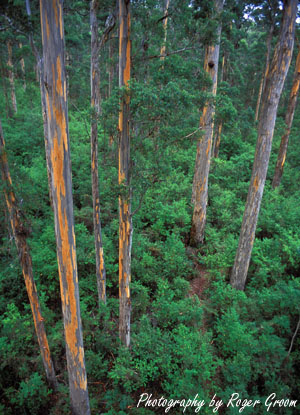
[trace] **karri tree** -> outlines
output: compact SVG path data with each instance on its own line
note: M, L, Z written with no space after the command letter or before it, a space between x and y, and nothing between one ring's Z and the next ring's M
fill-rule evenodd
M130 104L129 88L131 61L130 26L130 0L119 0L119 86L121 89L121 97L119 117L119 159L118 180L120 188L119 201L119 299L120 303L119 308L119 335L122 343L128 347L130 344L130 327L131 305L130 291L131 269L132 224L131 209L130 174Z
M289 101L285 119L286 128L281 140L279 151L276 164L275 171L272 183L273 188L279 187L282 176L287 153L289 138L295 112L299 90L300 82L300 48L297 56L292 87L289 98Z
M264 188L270 155L278 105L284 83L289 67L292 55L294 42L295 23L298 0L288 0L284 2L283 16L279 38L274 53L273 59L269 69L263 94L258 130L258 136L252 174L242 224L238 247L231 275L230 282L234 288L242 290L244 289L255 236L255 232Z
M211 156L214 123L215 107L214 99L209 99L204 106L200 122L201 137L198 139L192 194L192 200L194 205L191 230L190 235L190 245L196 246L203 242L206 219L206 212L208 196L208 179ZM205 51L204 68L211 79L211 91L212 97L216 97L217 88L218 66L220 45L221 27L221 22L218 20L216 37L215 42L206 46ZM214 11L216 19L220 19L220 15L223 8L223 0L214 0Z
M96 275L98 294L98 302L106 302L106 274L103 251L102 236L100 213L100 199L99 190L98 167L98 121L100 113L100 89L99 48L98 26L97 13L99 6L98 0L92 0L90 7L91 42L91 106L92 110L91 125L91 164L92 186L93 212L94 233L96 257Z
M0 122L0 163L2 180L4 185L4 193L11 226L16 246L18 251L20 263L31 307L35 329L39 345L47 380L50 386L55 390L57 389L57 383L53 364L44 325L44 319L42 316L36 287L33 275L32 261L29 247L27 241L28 231L22 219L22 213L20 209L14 192L5 149L5 144L1 121Z
M61 0L50 2L46 0L40 0L40 6L44 67L43 78L46 94L46 105L48 128L48 149L50 157L51 185L54 214L58 265L66 345L66 352L72 413L78 415L90 414L89 402L82 333L79 298L76 251L73 212L72 186L70 162L70 149L68 125L67 97L64 58L64 42L63 5Z

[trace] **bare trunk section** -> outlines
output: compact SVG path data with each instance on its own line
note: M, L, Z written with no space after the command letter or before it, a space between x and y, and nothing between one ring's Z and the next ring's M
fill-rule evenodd
M22 72L23 82L23 88L25 92L26 89L26 75L25 66L25 62L23 57L21 57L20 62ZM23 46L21 42L19 42L19 49L22 50Z
M221 136L223 125L223 120L219 120L218 124L217 122L217 127L215 133L214 143L213 148L213 156L214 158L218 158L220 145L221 140ZM221 74L220 79L221 82L225 80L226 75L225 66L226 62L225 53L224 54L222 60Z
M12 43L10 39L8 40L7 41L8 59L7 63L8 67L8 72L10 85L11 91L11 100L13 108L14 113L17 113L17 103L15 91L14 74L13 70L12 51Z
M50 156L51 184L54 212L58 267L60 279L60 285L64 325L66 345L66 352L72 413L76 415L86 415L90 413L85 364L80 310L76 252L73 212L72 185L69 144L68 119L66 84L64 58L64 43L63 10L62 0L54 0L50 3L46 0L40 0L41 21L44 65L43 83L45 87L47 121L48 119L48 149Z
M101 302L106 302L106 273L103 252L102 236L100 214L100 201L99 190L98 167L98 121L100 113L100 81L99 58L98 24L97 19L97 13L99 5L98 0L92 0L90 10L91 40L91 105L92 109L91 126L91 164L92 186L93 210L94 235L95 239L96 263L96 275L98 294L98 298L99 306Z
M200 127L202 135L197 144L197 149L192 194L192 200L194 207L190 237L190 246L197 246L203 242L206 219L206 212L208 193L208 179L211 155L215 108L214 100L210 99L205 104L202 115L200 119ZM217 31L217 44L207 46L205 52L204 70L209 74L212 81L212 88L211 92L214 98L217 90L217 80L221 30L221 24L219 24ZM214 7L218 17L223 9L223 0L215 0Z
M130 131L129 127L130 117L130 100L129 91L131 50L130 37L130 0L119 0L119 87L124 88L122 95L120 106L119 121L119 163L118 180L120 188L119 203L119 297L120 301L119 324L119 335L122 342L125 346L129 347L130 343L130 322L131 306L130 291L131 269L131 253L132 231L131 205L130 182Z
M260 83L257 101L256 107L255 118L255 122L257 122L258 121L260 104L261 102L262 93L264 88L267 75L268 75L270 60L271 43L273 35L274 27L274 26L272 23L272 25L269 32L266 43L267 45L266 58L265 69L262 75Z
M244 290L253 245L255 236L255 232L265 183L271 149L278 105L281 93L291 60L294 42L295 22L297 7L297 0L286 0L284 8L280 35L276 47L272 63L266 79L266 84L264 89L260 119L259 119L257 144L250 185L245 208L242 224L238 247L232 272L230 282L233 287L237 289Z
M36 66L39 80L41 96L41 105L43 121L44 140L45 148L45 152L47 172L48 184L49 196L50 204L53 210L53 204L51 186L51 177L50 160L50 156L48 142L48 122L47 118L46 99L46 93L45 86L43 81L44 77L44 71L43 62L39 54L35 45L31 33L29 36L29 41L34 55L36 59Z
M108 48L109 48L109 70L108 77L109 75L108 92L108 97L111 97L113 87L114 71L114 64L113 60L114 54L114 45L113 41L114 37L112 36L110 36Z
M1 61L0 62L1 74L3 90L4 92L5 100L6 106L5 104L6 114L6 118L11 118L13 114L12 113L12 112L8 95L7 91L6 78L7 80L6 73L6 72Z
M57 382L44 326L44 319L42 316L36 287L33 276L32 261L27 240L28 231L21 219L21 213L17 203L16 198L14 193L5 150L5 143L1 124L0 120L0 155L2 179L4 184L4 192L14 238L18 252L26 287L32 311L35 329L39 345L47 380L50 386L55 390L57 389Z
M290 133L292 125L298 97L300 81L300 49L299 47L294 75L292 88L290 93L288 106L286 115L285 120L286 127L285 132L281 139L281 142L279 151L274 175L272 183L272 187L275 188L279 186L283 172L285 163L288 145Z
M218 125L216 129L215 137L214 150L213 155L214 153L214 158L218 158L219 154L220 143L221 141L221 136L223 125L223 121L219 121Z
M169 6L170 2L170 0L165 0L164 11L164 18L163 22L164 38L163 43L161 47L160 54L161 55L160 60L164 62L166 50L167 32L168 13Z

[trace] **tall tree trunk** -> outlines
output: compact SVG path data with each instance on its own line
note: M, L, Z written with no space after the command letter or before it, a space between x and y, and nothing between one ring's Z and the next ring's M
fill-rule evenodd
M298 0L288 0L284 3L283 20L282 18L281 30L270 69L267 76L263 95L261 111L258 128L258 136L256 149L250 185L245 208L242 224L238 247L232 272L230 282L233 287L237 289L244 290L250 259L255 236L255 232L265 183L271 149L278 105L281 93L291 60L294 42L295 22Z
M25 66L25 62L23 57L20 58L20 63L22 72L23 82L23 88L25 92L26 89L26 77ZM19 48L21 51L23 47L22 42L19 42Z
M99 306L101 302L106 302L106 273L104 261L100 214L100 200L99 191L98 168L98 121L100 113L100 81L99 58L98 24L97 19L97 13L99 5L98 0L92 0L90 10L91 38L91 105L92 109L91 126L91 163L92 185L93 211L94 234L95 240L96 262L96 276L98 292L98 298Z
M11 95L11 99L14 112L15 113L17 113L17 103L15 91L14 73L13 70L12 51L12 43L10 39L8 40L7 41L8 59L7 63L8 67L9 81L10 81Z
M6 114L6 118L11 118L13 114L12 113L12 112L8 95L7 90L6 79L7 81L6 72L3 66L2 61L0 61L1 74L3 90L4 92L5 100L6 106L5 104Z
M114 63L113 59L114 55L114 39L113 35L110 35L108 48L109 50L109 67L108 76L109 80L108 87L108 97L111 97L113 85L114 73Z
M46 96L46 108L48 124L48 149L50 156L51 184L54 212L58 267L60 279L60 286L66 345L66 352L72 413L76 415L90 414L83 344L79 297L76 251L74 227L72 189L69 142L67 100L64 57L64 43L63 10L62 0L54 0L50 3L46 0L40 0L44 69L44 81Z
M258 120L259 115L259 111L261 100L262 94L264 87L267 75L268 75L270 60L270 56L272 37L273 37L274 25L272 24L268 35L267 38L266 45L267 43L266 59L265 68L262 74L261 80L260 83L258 95L256 107L255 118L255 122L259 121Z
M119 297L120 301L119 322L119 335L122 342L128 347L130 344L130 325L131 303L130 295L131 263L132 229L131 208L130 179L130 132L129 124L130 120L130 98L129 91L131 50L130 37L130 0L119 0L119 84L120 88L125 88L123 91L120 105L119 122L119 162L118 181L121 188L119 198Z
M28 296L30 303L33 316L34 324L47 380L50 386L55 390L57 389L57 383L54 368L51 357L42 316L36 287L33 276L32 261L27 241L28 230L26 228L21 218L21 212L18 206L13 189L5 148L5 144L1 122L0 120L0 150L1 172L4 185L4 193L14 238L18 252Z
M44 77L44 66L43 61L34 42L32 33L29 33L28 37L32 52L35 58L36 62L35 68L38 75L38 81L40 86L41 100L41 105L43 121L44 140L45 148L45 152L47 172L48 184L49 196L50 204L53 210L52 192L51 189L51 181L50 160L50 156L48 142L48 125L46 103L46 93L45 86L43 81ZM26 0L26 11L29 19L31 15L30 1Z
M223 126L223 122L221 119L218 124L216 130L215 136L214 153L214 158L218 158L219 154L220 143L221 141L221 135Z
M160 54L161 55L160 60L164 61L165 57L166 50L167 32L167 31L168 11L170 2L170 0L165 0L164 11L163 30L164 28L164 38L163 43L161 47Z
M273 189L279 186L283 172L285 163L288 145L290 133L296 107L298 94L299 90L300 80L300 49L299 47L294 75L292 88L290 93L288 106L286 115L285 120L286 127L285 132L281 139L281 142L274 174L272 185Z
M206 219L206 212L208 193L208 179L211 155L215 108L214 100L210 99L205 104L202 115L200 119L200 126L202 134L197 144L197 149L192 194L192 200L194 206L190 236L190 246L196 246L203 242ZM217 29L217 43L214 45L208 45L205 50L205 54L204 69L209 75L212 81L212 94L214 98L217 90L217 85L218 65L220 44L221 28L220 23ZM216 15L219 16L223 8L223 0L215 0L214 4Z
M215 136L213 148L213 156L214 158L218 158L220 145L221 140L221 136L223 125L223 120L219 120L218 124L217 122L217 127L215 132ZM225 81L225 73L226 75L225 68L225 61L226 63L225 52L222 59L222 64L221 71L220 82Z

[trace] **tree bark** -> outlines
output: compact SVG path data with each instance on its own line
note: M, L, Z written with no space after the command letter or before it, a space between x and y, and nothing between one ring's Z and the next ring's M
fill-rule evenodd
M160 60L164 62L166 50L167 32L168 13L169 6L170 2L170 0L165 0L164 11L164 18L163 22L164 38L163 43L161 47L160 54L161 55Z
M203 242L206 219L206 212L208 193L208 179L211 155L214 122L215 106L214 99L209 99L205 104L202 115L200 119L200 128L202 131L202 135L197 144L197 149L192 194L192 200L194 206L190 236L190 246L197 246ZM205 53L204 69L209 75L212 81L212 87L211 92L214 98L216 96L217 86L218 65L220 44L221 28L220 23L217 30L217 44L206 46ZM219 16L223 8L223 0L215 0L214 6L215 6L216 15Z
M91 126L91 164L92 186L93 210L94 236L95 240L96 262L96 275L98 294L98 298L99 306L101 302L106 302L106 274L103 251L100 211L99 181L98 176L98 121L100 113L100 80L99 57L98 25L97 18L97 13L99 5L98 0L92 0L90 10L91 38L91 105L92 109Z
M132 231L130 181L130 174L129 170L130 164L130 131L129 127L130 117L130 98L129 91L131 50L130 37L130 0L119 0L119 87L124 88L120 104L119 123L119 163L118 180L120 188L119 203L119 297L120 301L119 324L119 335L122 342L125 346L129 347L130 343L130 322L131 306L130 291L131 269L131 255Z
M9 99L7 91L6 81L7 79L6 72L1 61L0 60L0 65L2 81L3 90L5 98L5 104L6 114L6 118L11 118L13 114L12 115L12 110L11 108Z
M273 35L274 27L274 25L272 24L266 41L267 45L266 57L265 70L263 71L260 83L259 90L256 107L255 118L255 122L257 122L258 121L260 104L261 102L262 93L264 88L265 82L268 73L270 61L270 59L271 43Z
M20 63L22 72L23 82L23 88L25 92L26 90L26 75L25 66L25 62L23 57L20 58ZM19 42L19 49L22 50L23 46L21 42Z
M7 63L8 67L8 72L10 85L11 91L11 99L14 113L17 113L17 103L15 91L14 74L13 70L12 51L12 43L10 39L8 40L7 41L8 59Z
M285 132L281 139L281 142L274 174L272 185L273 189L279 186L283 172L285 163L288 145L290 133L296 107L299 90L300 80L300 49L299 47L294 75L292 88L290 93L288 106L286 115L285 120L286 127Z
M250 185L245 208L242 224L238 247L232 272L230 282L233 287L237 289L244 290L255 234L256 227L265 183L271 149L278 104L292 55L294 40L295 22L297 7L297 0L287 0L284 4L283 16L280 35L275 50L271 66L266 79L266 83L263 94L262 105L258 128L258 137Z
M19 259L32 311L35 329L40 349L42 360L46 375L46 379L53 390L57 390L57 382L44 325L44 319L42 316L36 287L33 276L32 261L29 248L27 244L27 239L28 231L22 221L22 215L17 203L12 184L5 148L5 143L1 124L0 120L0 150L1 172L4 185L4 193L12 230L19 256Z
M223 126L223 122L221 119L221 122L220 120L216 129L215 141L214 150L214 158L218 158L219 154L220 143L221 141L221 135Z
M219 120L218 124L217 122L217 127L215 132L215 136L213 148L213 156L214 158L218 158L220 145L221 140L221 136L223 125L223 120ZM222 65L221 69L220 82L225 81L226 76L225 65L226 61L225 54L225 52L222 59Z
M113 40L114 42L114 37L111 35L109 39L109 43L108 47L109 51L109 61L108 80L108 98L111 97L113 85L114 73L114 64L113 60L114 54L114 45Z
M58 265L66 346L66 352L72 413L76 415L90 414L83 344L79 297L76 251L74 228L72 190L69 142L67 102L66 84L64 58L64 43L63 10L62 0L54 0L50 3L46 0L40 0L41 22L44 66L43 83L45 87L47 121L48 119L48 149L50 156L51 185L54 214Z

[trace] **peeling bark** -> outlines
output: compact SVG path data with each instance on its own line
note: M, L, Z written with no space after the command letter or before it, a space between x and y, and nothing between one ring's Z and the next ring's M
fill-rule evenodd
M48 149L50 156L51 185L54 214L58 265L66 346L66 351L72 414L77 415L86 415L90 413L85 364L80 310L76 250L74 229L72 187L69 142L66 81L64 59L64 43L63 10L62 0L54 0L50 3L46 0L40 0L41 21L44 65L43 82L45 88L46 108L48 127Z
M279 186L283 172L285 163L288 145L290 133L292 125L298 97L300 81L300 49L299 49L297 57L295 70L294 75L292 88L290 93L288 106L286 115L285 120L286 127L284 135L282 137L275 169L275 171L272 183L272 187L275 188Z
M98 25L97 18L97 13L99 6L98 0L92 0L90 10L91 40L91 105L92 109L91 128L91 164L92 186L93 210L94 235L95 241L96 263L96 275L98 294L98 298L99 306L101 302L106 302L106 273L103 252L102 236L100 214L100 201L99 190L98 167L98 121L100 113L100 80L99 57Z
M130 343L130 322L131 306L130 291L131 269L131 253L132 231L131 205L130 176L129 168L130 164L130 135L129 131L130 113L130 99L129 90L131 49L130 38L130 0L119 0L119 86L125 88L121 100L119 118L119 162L118 181L121 188L119 199L119 298L120 302L119 325L119 335L122 342L125 346L129 347Z
M206 219L206 211L208 195L208 179L211 155L215 109L215 104L213 99L209 99L205 104L202 115L200 119L200 128L202 131L202 135L197 144L197 149L192 194L192 201L194 206L190 236L190 246L197 246L203 242ZM211 92L214 98L216 96L217 86L218 65L220 44L221 28L220 23L217 30L217 44L213 45L208 45L205 50L205 54L204 69L209 75L212 81L212 87ZM223 0L215 0L214 7L218 17L223 9Z
M5 148L5 143L1 124L0 120L0 150L1 172L2 178L4 185L4 193L12 230L19 256L19 259L32 311L35 329L40 349L42 360L46 375L46 379L53 390L57 390L57 382L44 325L44 319L42 316L36 287L33 276L32 261L29 248L27 244L27 238L28 232L21 218L21 214L13 189Z
M12 51L12 44L11 40L7 40L8 59L7 63L8 67L8 72L10 85L11 91L11 99L14 112L15 113L17 113L17 103L15 91L14 74L13 70Z
M265 183L271 149L278 105L280 97L293 52L295 25L295 21L297 9L297 0L287 0L284 4L283 16L280 35L275 50L271 66L266 79L266 83L263 94L261 113L258 128L258 137L251 179L242 224L238 247L232 272L230 282L233 287L237 289L244 290L253 245L255 236L255 232Z

